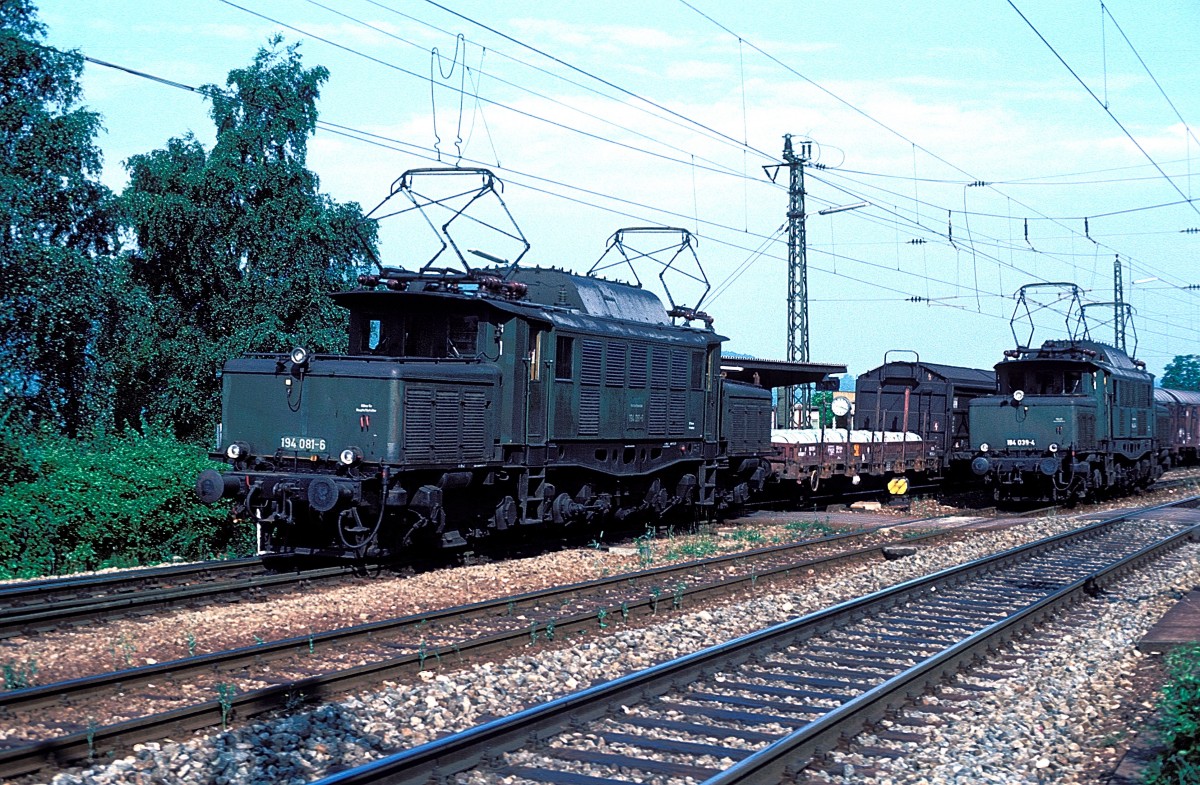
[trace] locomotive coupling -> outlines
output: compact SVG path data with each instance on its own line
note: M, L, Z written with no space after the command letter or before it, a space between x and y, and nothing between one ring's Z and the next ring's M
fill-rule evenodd
M327 512L335 508L342 501L348 500L352 494L351 489L347 486L340 484L330 477L326 476L321 476L313 479L309 482L306 495L310 507L320 512Z
M207 504L214 504L224 498L231 498L237 496L240 486L238 478L230 475L224 475L213 469L209 469L200 473L195 484L195 491L200 500Z

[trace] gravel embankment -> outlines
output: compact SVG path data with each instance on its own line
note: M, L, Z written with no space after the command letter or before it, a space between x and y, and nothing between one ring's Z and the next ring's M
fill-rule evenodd
M758 596L732 604L665 615L661 623L631 630L613 623L607 634L570 645L537 643L526 654L498 663L485 663L439 673L425 672L413 683L387 683L381 690L305 712L182 743L143 745L131 756L80 774L59 774L54 785L155 782L174 783L305 782L330 769L360 763L515 710L713 644L746 632L991 552L1073 528L1076 524L1066 520L1047 520L1016 528L979 534L965 541L921 551L915 557L822 577L821 584L760 587ZM581 563L602 556L584 552ZM504 564L488 568L502 572Z
M1055 623L1054 629L1004 647L1005 666L1018 665L1013 671L981 667L961 680L989 688L976 700L953 701L954 712L937 715L944 724L934 727L906 725L905 720L923 716L918 706L886 728L926 736L921 742L898 742L867 735L857 742L904 751L905 758L866 757L853 751L832 755L832 771L821 778L831 782L876 785L963 783L1091 783L1113 769L1143 727L1138 727L1152 712L1153 702L1137 688L1147 656L1137 651L1137 642L1181 596L1200 583L1200 545L1189 545L1120 583L1101 596L1079 604ZM925 705L947 703L933 695L924 701Z

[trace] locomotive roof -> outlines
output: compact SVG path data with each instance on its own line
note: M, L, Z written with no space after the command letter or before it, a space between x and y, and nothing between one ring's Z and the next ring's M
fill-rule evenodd
M944 380L962 387L976 387L992 391L996 382L994 369L980 369L919 361L893 361L862 373L860 377L878 378L886 375L890 375L889 371L897 367L919 368L927 371Z
M603 333L637 339L666 340L700 346L727 340L707 327L699 328L672 324L659 298L653 293L629 284L579 275L561 269L532 267L516 269L509 280L529 287L524 296L517 299L489 294L481 288L450 290L442 288L421 289L410 285L407 290L361 289L335 293L332 298L340 305L351 309L384 312L401 307L400 303L422 302L435 307L452 307L483 314L489 311L498 311L561 328L593 333Z
M589 315L659 325L670 324L661 300L654 294L635 285L575 274L559 268L517 268L511 279L528 286L528 301L545 305L572 308Z
M1124 378L1145 381L1153 377L1145 371L1143 366L1132 359L1123 351L1110 345L1090 340L1048 340L1039 348L1028 348L1022 347L1018 358L1004 360L995 367L998 371L1011 362L1057 363L1070 362L1086 364L1106 369L1116 376Z

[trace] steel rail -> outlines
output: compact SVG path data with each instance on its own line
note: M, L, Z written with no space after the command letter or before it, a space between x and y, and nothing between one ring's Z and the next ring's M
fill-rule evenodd
M205 580L210 575L230 570L249 568L263 565L258 556L238 559L216 560L186 564L170 565L122 570L101 574L76 575L15 581L0 586L0 609L26 606L42 601L37 598L47 595L72 593L92 595L99 592L124 591L123 586L128 585L136 586L161 580L188 577Z
M253 575L221 582L195 582L180 586L139 590L89 598L74 598L27 605L0 613L0 639L52 630L64 625L88 623L134 612L141 612L193 602L205 598L213 598L291 585L303 586L313 580L352 574L348 566L337 566L303 571L298 573Z
M1076 581L1033 605L978 632L840 706L819 719L742 760L723 772L705 781L702 785L761 785L768 782L782 782L794 773L798 764L835 747L840 741L940 683L947 677L985 657L988 651L1026 631L1071 604L1115 581L1119 575L1132 570L1182 541L1200 539L1200 529L1194 526L1166 538Z
M546 741L567 728L621 712L621 707L662 695L703 675L738 665L765 652L794 644L876 610L892 607L928 588L953 583L1031 558L1067 543L1092 538L1126 520L1171 507L1198 504L1199 496L1122 514L1122 515L902 583L738 638L548 702L458 733L319 780L315 785L361 785L384 782L393 785L414 785L438 781L495 759L503 753ZM800 756L834 742L852 725L881 714L887 706L923 691L928 681L917 678L937 672L950 661L960 662L1017 630L1016 625L1050 612L1066 598L1043 600L1011 618L988 626L986 636L979 633L949 647L948 652L925 661L860 696L856 708L835 709L798 731L744 759L745 773L727 781L721 773L703 785L769 782L760 774L783 770ZM1194 525L1076 582L1069 587L1073 597L1102 578L1187 539L1196 539L1200 527ZM805 739L795 739L807 730Z
M455 644L426 648L421 654L409 654L238 695L231 700L204 702L52 739L0 750L0 776L14 776L38 770L49 762L81 759L139 742L162 738L165 725L173 734L218 725L232 717L245 718L287 706L292 707L387 678L424 669L426 661L477 656L520 645L558 631L560 639L592 630L605 618L652 616L667 599L653 592L649 597L602 605L587 613L543 620L526 627ZM288 639L0 694L0 717L60 705L78 705L91 696L109 696L152 683L244 667L250 661L259 664L321 649L372 639L424 625L434 632L439 622L510 613L516 608L612 587L651 586L669 576L765 558L958 515L949 513L921 518L893 521L863 530L839 533L804 541L756 549L483 602ZM907 536L865 548L770 567L712 583L690 586L669 600L673 604L728 593L788 576L793 570L821 568L881 557L886 548L962 537L963 529L953 529Z
M244 718L284 707L318 700L356 686L377 684L380 680L423 670L428 662L458 661L552 636L557 640L597 630L604 619L644 617L703 598L727 594L789 576L793 571L825 568L858 561L882 558L885 548L962 537L962 529L953 529L894 539L868 547L786 563L688 587L677 593L655 593L672 577L704 572L857 538L886 529L954 516L948 514L890 523L864 531L840 533L804 541L724 555L350 627L45 685L0 693L0 718L62 705L77 706L91 696L110 696L153 683L184 679L195 674L232 671L249 663L263 663L334 646L365 642L417 628L436 633L439 624L471 618L507 616L518 608L558 603L567 598L619 589L625 598L598 604L586 613L547 618L524 627L364 665L239 694L225 701L213 700L42 741L0 749L0 777L20 776L40 769L49 763L83 759L174 733L219 725L233 717ZM644 592L639 599L628 599L630 588Z
M56 626L83 621L91 622L133 611L149 610L191 601L208 594L233 593L318 578L347 574L351 568L341 566L275 575L254 576L238 581L215 583L210 580L224 573L259 568L265 564L259 557L148 568L96 576L83 576L26 581L0 586L0 639L52 629ZM901 523L893 522L852 532L839 533L806 541L811 543L828 542L865 535ZM187 578L190 582L182 586L141 588L147 584ZM951 515L946 514L902 522L911 523L934 520ZM735 557L715 557L713 563ZM743 553L756 554L763 548ZM58 595L75 595L64 599Z

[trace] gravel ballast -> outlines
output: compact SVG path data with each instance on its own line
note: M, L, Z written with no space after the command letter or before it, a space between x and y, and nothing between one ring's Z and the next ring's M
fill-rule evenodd
M482 663L456 669L448 662L444 672L425 671L414 683L387 683L381 690L289 716L185 742L140 745L131 756L79 773L62 773L53 778L55 785L158 782L170 783L307 782L335 767L357 764L558 696L822 607L989 553L1078 526L1067 520L1047 520L1013 529L979 534L968 541L922 550L910 557L822 577L819 586L793 585L759 589L760 595L732 604L688 612L663 612L663 622L631 630L614 623L602 634L570 643L538 641L525 654L499 663ZM1167 607L1162 602L1139 611L1136 618L1156 618Z

